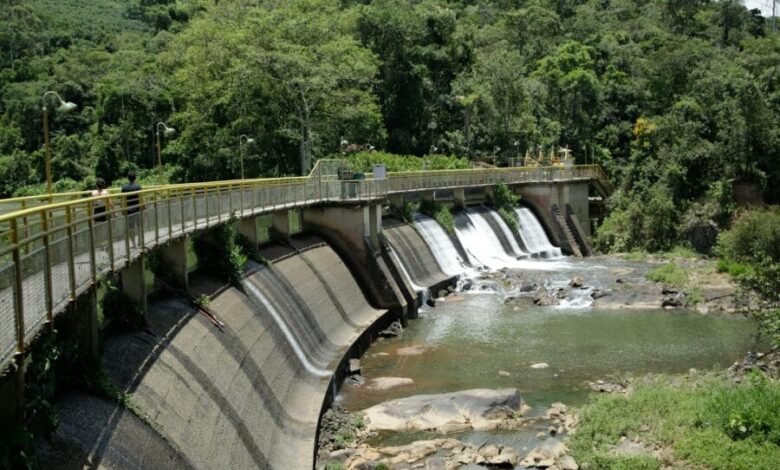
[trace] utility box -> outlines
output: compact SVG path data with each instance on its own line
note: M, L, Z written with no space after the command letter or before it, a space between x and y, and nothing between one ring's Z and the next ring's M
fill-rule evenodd
M386 177L386 166L383 164L377 164L373 165L373 179L378 180L384 180Z

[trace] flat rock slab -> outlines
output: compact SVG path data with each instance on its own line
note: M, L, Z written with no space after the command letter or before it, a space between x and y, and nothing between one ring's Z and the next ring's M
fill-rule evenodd
M401 377L377 377L369 380L366 387L371 390L380 391L402 386L410 385L414 383L413 379Z
M475 389L450 393L430 395L420 395L388 401L364 410L363 413L367 419L368 430L408 431L413 430L435 430L441 432L459 431L468 429L487 430L511 426L521 414L523 402L516 388L496 389Z
M410 356L419 355L423 354L429 350L423 345L413 345L411 346L401 347L396 350L396 354L400 356Z

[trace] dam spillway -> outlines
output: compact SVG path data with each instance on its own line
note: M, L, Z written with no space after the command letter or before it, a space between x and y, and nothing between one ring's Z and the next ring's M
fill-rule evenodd
M148 329L114 338L105 346L104 361L111 380L123 391L131 395L132 405L143 412L144 421L119 407L107 406L81 394L69 397L63 404L64 421L59 434L88 459L107 467L138 468L174 468L313 468L319 416L340 385L333 375L342 367L348 350L367 332L396 318L385 309L373 307L344 256L319 237L303 234L260 248L268 263L248 263L243 280L243 290L216 286L212 280L193 278L190 288L193 294L205 293L213 296L209 308L225 326L217 328L212 320L183 302L168 298L154 303L148 316ZM382 232L400 269L406 271L414 284L426 288L441 288L454 281L455 276L472 269L459 255L482 249L460 235L457 225L455 236L450 236L434 221L418 215L416 225L387 218ZM465 212L457 217L476 218L484 238L476 238L476 244L490 239L488 247L509 263L516 259L503 249L499 237L507 237L507 230L497 234L485 220L491 211ZM84 418L98 413L99 419ZM76 431L81 427L95 432Z

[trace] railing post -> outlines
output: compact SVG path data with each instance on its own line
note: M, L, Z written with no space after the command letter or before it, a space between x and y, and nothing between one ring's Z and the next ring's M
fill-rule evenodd
M221 186L217 186L217 213L218 223L221 223L222 219L222 214L221 193Z
M108 244L107 242L110 269L113 271L115 267L114 245L114 241L112 224L113 214L113 204L110 203L110 199L106 200L107 228Z
M44 276L45 303L46 307L47 322L52 326L53 318L52 280L51 254L48 215L46 211L42 210L40 213L43 235L44 251L45 255Z
M24 226L24 239L27 239L29 236L28 220L26 216L25 215L22 222ZM24 210L26 209L26 200L23 199L21 202L21 209ZM26 254L28 253L28 249L27 245L25 245L24 252Z
M193 229L197 229L197 206L196 193L194 188L191 188L190 194L191 194L193 210Z
M155 191L154 200L154 210L155 232L155 246L158 246L160 244L159 237L159 193Z
M166 193L167 206L168 214L168 239L173 238L172 223L172 198L169 189Z
M90 269L90 273L93 284L97 284L96 257L96 249L94 239L93 203L90 200L87 204L87 219L89 239L89 249Z
M127 197L122 198L123 212L123 216L125 220L125 251L127 260L125 265L129 265L131 260L130 253L130 239L131 235L130 224L130 215L127 209Z
M146 207L143 195L139 193L138 198L138 210L136 214L139 219L137 222L139 229L139 249L143 252L145 248L145 232L144 215ZM128 254L128 262L129 260L129 252Z
M15 218L10 221L11 227L11 242L13 246L12 257L14 265L14 299L16 330L16 338L17 342L16 349L16 353L20 355L24 354L25 345L24 340L25 335L24 318L23 281L22 275L21 256L19 242L18 224Z
M71 301L76 299L76 294L75 264L73 230L73 221L72 206L66 206L66 223L67 225L66 230L68 241L68 264L70 291Z
M205 213L206 227L210 227L209 208L209 192L208 188L205 188L203 192L204 196Z
M180 207L181 219L180 223L181 231L182 234L185 233L185 221L184 198L184 194L183 190L179 190L178 193L178 197L180 201Z
M244 200L244 185L243 181L239 183L240 198L239 199L240 205L239 212L239 216L242 217L244 212L245 207ZM231 196L231 202L232 200L232 194ZM231 214L232 216L232 212L231 210Z

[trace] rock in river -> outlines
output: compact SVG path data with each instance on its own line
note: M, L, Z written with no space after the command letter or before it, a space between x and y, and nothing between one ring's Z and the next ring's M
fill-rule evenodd
M441 432L466 429L485 430L501 428L510 428L516 426L521 413L523 401L516 388L494 390L490 389L476 389L450 393L430 395L420 395L388 401L362 411L367 419L368 430L409 431L414 430L435 430Z

